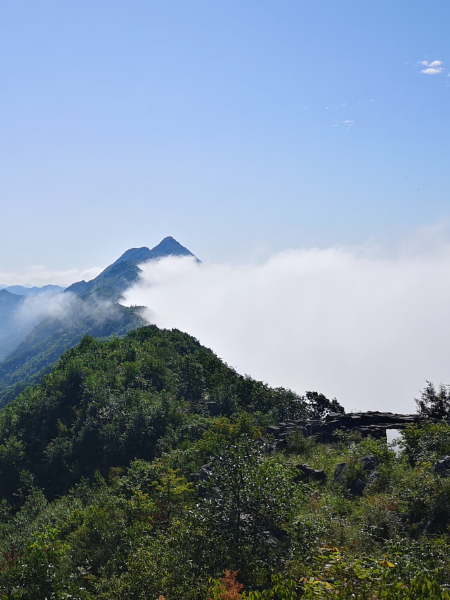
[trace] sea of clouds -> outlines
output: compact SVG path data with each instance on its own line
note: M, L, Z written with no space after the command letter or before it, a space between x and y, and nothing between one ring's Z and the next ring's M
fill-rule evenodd
M143 275L141 282L129 289L124 304L148 306L145 318L163 328L177 328L191 334L237 370L275 386L288 387L300 393L308 390L319 391L331 398L336 396L346 409L415 412L415 400L428 381L450 383L450 243L438 242L426 251L415 243L401 249L395 256L387 257L369 248L300 249L277 254L262 264L198 264L194 259L172 257L142 265Z

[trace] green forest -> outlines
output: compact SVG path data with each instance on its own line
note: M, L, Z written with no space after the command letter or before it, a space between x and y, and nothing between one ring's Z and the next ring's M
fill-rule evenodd
M179 331L146 326L114 339L101 340L85 335L77 346L65 352L39 383L28 387L0 412L0 600L132 600L347 599L450 599L450 475L441 457L450 453L450 408L447 388L428 385L417 404L425 422L407 426L395 449L383 439L363 438L359 432L338 431L329 444L295 431L276 447L268 429L278 423L323 416L328 410L343 411L338 402L313 391L300 395L240 375L192 337Z

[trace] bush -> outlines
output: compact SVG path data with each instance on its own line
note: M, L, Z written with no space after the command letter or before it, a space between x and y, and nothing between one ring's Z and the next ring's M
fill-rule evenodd
M400 443L400 447L412 466L421 462L430 461L435 461L439 456L450 454L450 423L437 423L427 422L422 425L411 424L407 426L403 433Z

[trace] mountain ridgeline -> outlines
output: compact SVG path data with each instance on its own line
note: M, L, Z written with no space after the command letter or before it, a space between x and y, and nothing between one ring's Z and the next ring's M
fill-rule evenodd
M100 298L115 301L119 301L122 297L122 293L129 287L139 279L141 271L138 265L153 260L164 258L170 256L190 256L198 259L186 248L180 244L172 237L167 237L151 250L145 247L129 249L120 257L95 278L89 282L83 281L77 282L68 287L65 291L75 293L84 299L91 297L94 295Z
M84 335L106 338L124 335L130 331L145 324L137 307L129 308L119 305L127 288L138 281L141 274L140 264L170 256L190 256L198 260L190 251L170 236L151 249L145 247L129 249L95 278L90 281L81 281L73 284L64 290L64 310L60 311L54 316L48 316L39 322L29 321L25 324L21 321L19 310L21 306L26 311L27 295L14 294L7 290L0 290L0 364L0 406L7 404L29 385L39 381L42 376L49 371L53 363L68 349L78 344ZM52 286L45 286L44 294Z
M11 285L13 286L0 286L1 289L4 289L9 292L16 295L32 296L35 295L50 294L64 291L65 288L55 285L47 285L40 287L32 286Z

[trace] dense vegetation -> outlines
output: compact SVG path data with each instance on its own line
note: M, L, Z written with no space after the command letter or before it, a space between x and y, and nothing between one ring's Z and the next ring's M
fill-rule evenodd
M450 426L446 421L407 426L398 456L383 440L362 439L358 434L342 434L335 444L321 444L295 433L282 451L271 452L265 432L268 424L340 408L338 403L312 391L303 396L240 376L193 338L178 331L164 331L152 326L136 330L119 340L100 341L88 336L65 354L39 384L27 389L0 413L0 598L114 600L148 599L227 600L243 598L288 600L298 598L437 599L450 597L444 587L450 583L449 527L450 523L450 478L437 474L432 467L440 455L450 453ZM328 474L325 483L305 480L297 466L305 463ZM357 479L366 484L361 497L351 494L351 483ZM362 457L375 457L376 471L365 472ZM343 478L334 482L335 466L348 463Z

